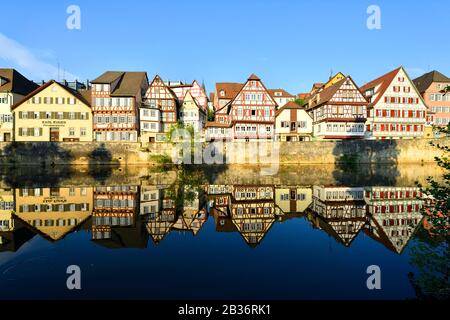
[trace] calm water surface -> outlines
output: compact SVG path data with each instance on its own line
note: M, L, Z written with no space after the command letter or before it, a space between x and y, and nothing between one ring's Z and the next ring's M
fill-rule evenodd
M437 167L429 166L381 166L367 167L291 166L281 167L275 176L260 176L260 168L248 166L186 168L96 167L18 168L0 168L0 299L38 298L43 299L67 298L210 299L411 299L430 289L429 278L440 283L447 281L430 271L430 266L448 261L448 253L429 260L430 252L441 253L448 248L445 242L431 239L424 227L421 211L424 202L414 182L442 174ZM68 265L79 265L82 273L82 291L69 291L66 286ZM377 264L381 270L381 290L368 290L366 268Z

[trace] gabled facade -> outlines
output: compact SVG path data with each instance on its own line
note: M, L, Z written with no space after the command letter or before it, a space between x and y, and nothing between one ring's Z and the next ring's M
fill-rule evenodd
M139 107L142 101L142 97L148 89L148 80L146 72L133 72L107 71L92 82L92 109L94 116L94 121L93 128L95 141L126 142L135 142L138 140L139 126Z
M14 121L14 141L40 141L63 142L87 142L92 141L92 112L89 101L89 91L84 91L83 95L78 92L66 87L55 81L51 80L32 92L19 102L11 107Z
M413 80L414 83L420 94L421 94L428 109L427 112L430 118L426 122L430 124L441 127L447 126L450 121L450 90L446 89L446 88L450 87L450 78L437 71L432 71L421 76Z
M361 90L369 101L368 116L366 126L366 138L371 139L402 139L419 138L423 137L426 123L426 107L422 97L417 90L414 84L410 79L403 67L400 67L362 86Z
M162 141L166 138L164 133L168 132L170 127L176 124L178 119L177 115L178 103L177 95L169 88L157 74L150 84L145 94L140 110L141 142L149 142Z
M24 76L14 69L6 69L0 68L0 142L8 142L13 140L13 116L10 107L18 103L27 95L38 88L38 85L24 77Z
M364 130L366 119L366 115L368 102L350 76L348 76L330 86L317 92L308 99L307 110L313 121L313 129L314 137L318 139L359 139L364 138Z
M207 113L209 100L206 92L204 88L204 85L201 86L197 81L198 80L194 80L192 84L191 89L189 90L191 95L196 101L201 108Z
M191 126L194 130L198 132L202 130L206 124L207 118L207 113L206 109L199 104L196 99L192 96L191 91L188 91L185 96L182 104L179 111L179 120L186 126Z
M275 130L275 138L279 141L310 141L312 137L313 127L313 122L311 116L306 112L305 108L301 107L294 102L290 101L276 111Z
M275 221L276 217L275 212L274 191L274 187L270 185L233 185L233 199L230 206L230 213L231 219L237 230L242 236L249 246L254 247L261 243L263 239Z
M268 91L260 79L256 75L252 74L239 92L230 103L229 113L233 122L233 131L234 139L243 139L247 140L254 139L273 139L275 132L275 115L277 104Z
M382 243L388 248L395 252L400 254L406 246L416 230L423 218L421 210L424 204L423 195L419 188L413 187L391 187L380 186L376 187L365 188L365 198L368 208L368 213L371 215L370 224L374 231L373 234L374 238Z
M344 245L349 246L364 226L366 222L366 204L364 200L364 188L328 186L313 186L313 202L311 208L315 215L311 219L314 225L326 232Z

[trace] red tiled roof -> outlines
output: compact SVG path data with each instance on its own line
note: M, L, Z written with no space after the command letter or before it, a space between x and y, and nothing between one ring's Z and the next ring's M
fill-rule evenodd
M360 86L360 90L364 95L364 92L368 90L376 87L379 86L378 90L373 93L377 95L377 96L375 100L370 103L370 105L374 105L378 102L385 92L398 73L403 67L402 66L390 72L389 72L378 78L367 83L361 87Z
M269 94L274 98L279 97L287 97L291 98L296 97L285 90L280 88L281 89L268 89ZM277 92L281 93L281 95L277 96L274 94Z
M296 103L292 101L287 102L287 103L277 110L275 115L278 116L283 110L292 109L304 109L304 108L300 106Z
M234 98L241 90L244 85L245 84L237 83L216 83L216 93L218 94L218 98L221 99L226 99L230 100ZM223 90L224 92L224 96L221 96L220 92Z
M247 79L249 80L253 80L260 81L260 78L254 74L251 74L249 78Z

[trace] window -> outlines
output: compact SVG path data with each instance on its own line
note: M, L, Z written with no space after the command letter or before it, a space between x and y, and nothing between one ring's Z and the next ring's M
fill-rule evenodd
M75 128L69 128L69 136L75 136Z
M34 136L38 137L38 136L42 135L40 133L41 129L39 128L34 128Z
M69 118L70 120L74 120L75 118L75 112L70 112L69 114Z
M80 128L80 136L86 136L86 128L82 127L84 128Z
M256 115L256 110L254 109L251 110L251 115L254 116Z

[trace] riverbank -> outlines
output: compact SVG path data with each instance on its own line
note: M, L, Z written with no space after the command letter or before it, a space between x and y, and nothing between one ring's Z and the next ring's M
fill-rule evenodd
M219 143L212 145L201 144L196 145L200 160L198 164L208 163L207 156L214 148L214 161L225 163L238 163L265 164L269 163L290 164L328 164L343 163L366 164L375 163L398 164L429 163L434 162L435 156L441 156L441 151L429 145L431 140L442 145L450 145L450 138L436 140L427 139L409 140L362 140L340 141L288 142L275 143L270 141L264 141L257 144L241 142L232 142L225 145ZM44 166L49 165L149 165L171 160L175 145L167 143L158 143L143 145L139 143L69 142L54 143L48 142L16 142L14 143L0 143L0 163L5 166L30 165ZM268 156L263 159L255 153L263 149L268 152ZM194 159L194 151L191 159Z

